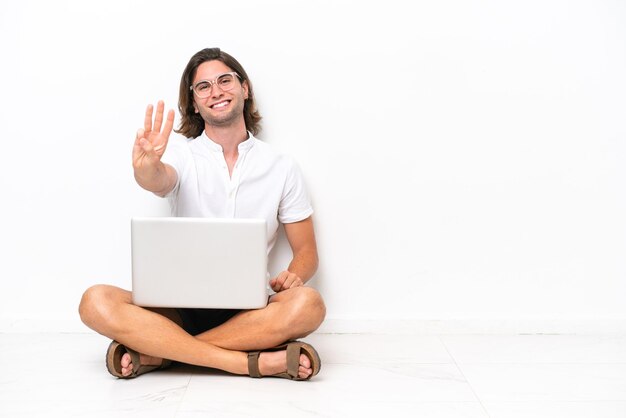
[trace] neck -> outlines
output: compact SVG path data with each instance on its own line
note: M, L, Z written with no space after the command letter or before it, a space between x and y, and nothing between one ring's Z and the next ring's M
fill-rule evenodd
M218 126L205 124L205 134L216 143L222 146L225 155L236 154L238 150L238 145L248 139L248 133L245 127L245 122L236 126Z

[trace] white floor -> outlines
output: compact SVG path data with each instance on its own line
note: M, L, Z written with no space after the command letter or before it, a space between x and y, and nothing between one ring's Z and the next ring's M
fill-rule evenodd
M321 373L311 382L294 382L281 379L255 379L229 375L218 371L184 366L145 375L133 380L118 380L109 375L104 368L104 354L109 341L96 334L0 334L0 417L284 417L439 417L626 418L626 336L413 336L316 334L307 339L319 350L323 363Z

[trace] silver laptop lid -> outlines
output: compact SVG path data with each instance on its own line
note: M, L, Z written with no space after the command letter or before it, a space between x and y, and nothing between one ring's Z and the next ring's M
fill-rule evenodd
M237 219L177 218L168 217L164 218L132 218L131 223L132 251L132 283L133 303L140 306L153 307L209 308L254 309L266 306L268 297L266 224L264 219Z

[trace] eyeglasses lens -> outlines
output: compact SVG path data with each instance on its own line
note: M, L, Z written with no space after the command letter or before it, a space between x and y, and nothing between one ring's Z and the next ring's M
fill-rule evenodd
M211 93L211 89L213 84L217 84L219 88L223 91L227 91L231 90L234 86L234 74L223 74L217 78L214 82L206 81L200 82L195 85L194 90L199 98L204 98L208 97Z

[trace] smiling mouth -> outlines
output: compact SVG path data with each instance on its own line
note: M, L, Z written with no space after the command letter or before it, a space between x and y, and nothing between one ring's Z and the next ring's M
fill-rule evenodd
M223 108L223 107L227 106L230 102L229 100L225 100L214 104L210 106L210 108L215 109Z

